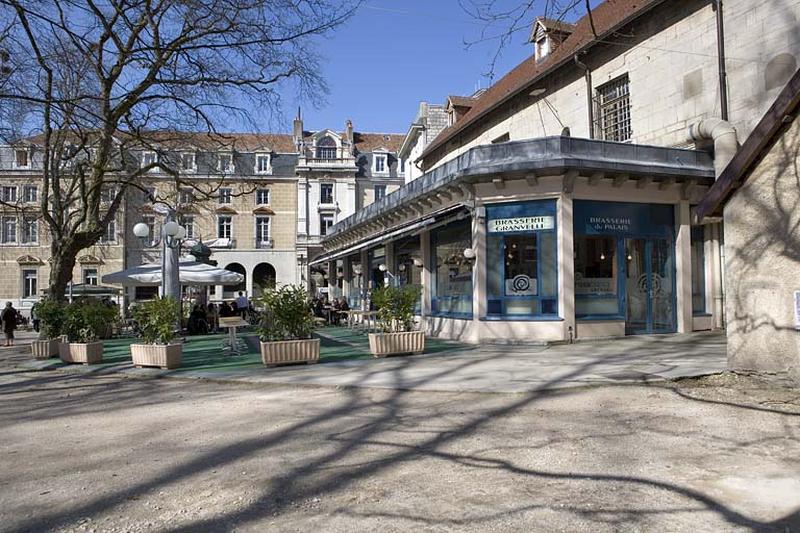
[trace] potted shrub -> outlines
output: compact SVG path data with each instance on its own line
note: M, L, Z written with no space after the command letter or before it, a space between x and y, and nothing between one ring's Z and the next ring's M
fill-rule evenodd
M320 347L320 340L311 338L314 325L314 315L308 300L308 294L303 286L286 285L279 288L264 289L258 302L264 309L258 328L262 361L267 366L302 362L315 363L319 361Z
M142 344L131 344L131 353L133 364L138 367L147 366L153 366L165 369L172 369L180 367L182 358L182 343L173 341L176 336L175 328L181 315L179 302L171 298L161 298L145 302L135 308L133 312L134 318L138 324L143 342Z
M75 301L65 306L64 319L61 332L66 334L68 342L59 344L59 355L62 361L69 363L77 363L90 364L102 362L103 342L98 340L105 331L108 323L113 320L116 314L116 310L98 301L91 299Z
M407 286L401 287L387 286L376 289L372 294L372 301L377 310L377 317L382 333L369 333L370 351L374 357L382 357L395 354L422 354L425 346L425 336L423 331L413 331L413 324L414 309L420 293L419 288L415 286Z
M40 320L40 330L39 339L33 341L31 345L32 355L37 359L45 359L59 356L59 345L62 341L61 334L64 320L65 306L63 303L50 299L45 299L35 303L35 311Z

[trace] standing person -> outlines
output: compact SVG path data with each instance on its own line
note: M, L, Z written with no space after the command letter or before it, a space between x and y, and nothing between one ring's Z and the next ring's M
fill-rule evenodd
M0 320L2 320L2 324L6 339L5 346L13 346L14 334L14 330L16 329L18 321L18 312L13 306L11 302L7 302L5 307L0 316Z
M249 306L249 302L247 298L242 291L239 291L238 296L235 302L236 304L237 310L243 319L246 319Z
M38 315L38 309L39 301L38 301L32 305L31 312L30 312L32 324L34 331L38 333L40 329L40 319Z
M210 328L212 333L216 333L218 330L218 323L219 313L214 303L208 303L207 316Z

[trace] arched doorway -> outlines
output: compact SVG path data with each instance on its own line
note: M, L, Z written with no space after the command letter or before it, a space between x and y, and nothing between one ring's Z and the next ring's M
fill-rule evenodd
M260 296L262 288L271 288L275 286L276 282L276 272L274 267L269 263L263 262L265 263L260 263L254 268L252 277L253 281L253 287L254 297Z
M246 292L246 269L240 263L231 263L224 267L227 270L244 275L244 279L238 284L234 285L227 285L223 286L223 299L232 299L236 297L239 291Z

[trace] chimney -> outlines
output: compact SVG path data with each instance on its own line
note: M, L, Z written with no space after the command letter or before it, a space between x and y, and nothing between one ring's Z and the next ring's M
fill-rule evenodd
M297 115L293 123L293 141L295 146L299 152L301 148L303 140L303 122L301 116L301 111L299 106Z

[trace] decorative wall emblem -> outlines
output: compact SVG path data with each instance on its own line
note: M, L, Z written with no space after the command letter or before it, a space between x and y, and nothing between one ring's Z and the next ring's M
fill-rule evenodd
M42 265L44 262L40 259L34 256L30 255L24 255L17 258L17 263L21 265Z
M81 256L76 260L81 264L102 264L104 263L101 258L88 254Z
M510 279L505 279L505 292L506 296L535 296L537 293L537 281L535 278L531 278L524 274L520 274Z

